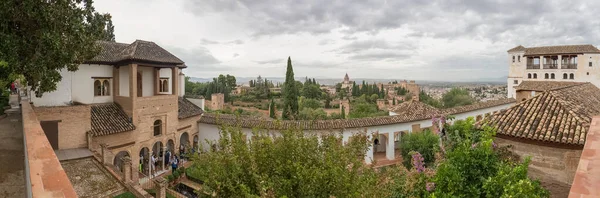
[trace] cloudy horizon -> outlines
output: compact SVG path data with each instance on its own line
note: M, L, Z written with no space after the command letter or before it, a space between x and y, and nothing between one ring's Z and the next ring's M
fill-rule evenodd
M184 71L188 76L206 78L224 74L246 77L259 76L284 76L287 57L291 55L295 75L319 78L342 78L346 72L353 78L407 79L424 80L471 80L502 77L508 75L507 50L518 45L529 47L549 45L582 44L600 45L600 21L595 17L593 8L600 7L600 1L534 1L530 0L510 1L362 1L343 1L339 0L327 1L312 0L284 1L274 0L254 1L246 0L230 1L208 0L204 1L184 0L96 0L94 4L98 12L112 14L117 42L130 43L137 39L153 41L185 61L188 66Z

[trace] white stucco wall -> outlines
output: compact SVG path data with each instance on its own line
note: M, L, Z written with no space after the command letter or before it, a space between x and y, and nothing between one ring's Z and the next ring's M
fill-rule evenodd
M152 96L154 95L154 68L150 67L138 67L138 71L142 76L142 95L143 97Z
M168 82L169 80L168 86L169 84L168 92L159 92L162 94L171 94L172 92L172 69L170 68L161 68L160 71L160 78L169 78Z
M204 103L205 105L205 99L199 99L189 98L185 98L194 104L199 107L203 110L205 110L205 108L203 107L205 107Z
M119 96L122 96L129 97L129 72L130 68L126 66L121 66L123 67L119 67Z
M76 72L72 73L72 78L74 83L72 85L72 98L73 102L84 103L82 104L102 103L106 103L113 102L113 98L112 87L114 86L113 81L111 77L113 77L113 66L107 65L86 64L82 64ZM94 96L94 79L91 77L104 77L109 78L110 85L110 89L111 93L107 96Z
M179 80L179 93L178 93L180 97L183 97L185 94L185 76L182 72L179 76L180 77Z
M69 72L66 68L59 71L62 77L61 81L57 83L57 89L54 91L45 93L39 98L35 96L35 92L32 91L28 94L32 95L31 100L34 106L66 106L71 104L72 97L71 93L72 93L72 72Z

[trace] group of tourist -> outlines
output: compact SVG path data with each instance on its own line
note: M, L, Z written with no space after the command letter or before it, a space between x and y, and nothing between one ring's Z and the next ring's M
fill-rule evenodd
M177 169L178 167L183 166L184 161L185 163L184 151L180 150L180 155L170 153L172 152L168 150L165 153L164 167L171 165L171 167L173 171ZM156 174L156 167L158 167L160 163L162 156L163 155L161 155L157 157L156 154L152 154L149 160L150 160L150 167L149 171L152 175ZM146 164L148 164L148 159L144 160L144 156L140 154L140 158L139 171L143 173L146 168Z

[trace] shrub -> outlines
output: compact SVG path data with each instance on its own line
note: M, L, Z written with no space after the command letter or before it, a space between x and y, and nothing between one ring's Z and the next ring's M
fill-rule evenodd
M435 160L435 153L439 147L439 136L428 130L421 132L415 132L404 135L401 139L401 151L403 158L403 163L406 168L409 169L412 167L411 160L411 156L409 153L414 151L419 153L423 156L425 164L428 167L432 165Z
M179 178L180 176L180 172L177 170L175 171L174 172L172 175L174 178Z
M167 178L168 181L171 182L175 179L173 175L168 175Z

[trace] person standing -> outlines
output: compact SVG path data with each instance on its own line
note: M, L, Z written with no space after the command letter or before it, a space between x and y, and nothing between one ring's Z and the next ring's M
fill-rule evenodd
M151 157L151 168L150 166L151 170L151 174L154 175L156 168L156 159L154 153Z
M11 93L14 94L15 94L15 84L13 81L11 84Z

